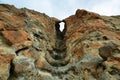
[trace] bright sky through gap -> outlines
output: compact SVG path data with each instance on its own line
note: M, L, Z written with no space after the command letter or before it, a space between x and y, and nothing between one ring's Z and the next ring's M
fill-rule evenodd
M59 23L60 25L60 31L62 32L63 31L65 27L65 23L63 22Z
M89 11L92 11L98 13L102 15L120 15L120 0L0 0L0 3L3 3L15 5L18 8L26 7L30 9L34 9L35 10L46 14L51 17L55 17L62 20L63 19L75 13L75 12L78 8L81 9L85 9Z

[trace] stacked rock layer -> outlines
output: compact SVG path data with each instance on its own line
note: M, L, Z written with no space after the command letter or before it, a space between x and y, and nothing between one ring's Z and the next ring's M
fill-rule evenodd
M37 12L33 10L25 9L27 8L18 9L13 6L4 4L0 4L0 80L119 80L120 78L120 16L102 16L98 14L84 10L82 10L78 9L75 14L67 18L62 20L62 21L57 19L53 17L50 17L43 13ZM63 31L60 31L60 24L61 22L65 23L64 27L65 27Z

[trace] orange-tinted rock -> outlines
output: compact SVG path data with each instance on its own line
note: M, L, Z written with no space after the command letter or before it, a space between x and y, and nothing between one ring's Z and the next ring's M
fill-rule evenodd
M67 27L65 37L66 40L67 54L70 54L71 52L72 56L71 58L73 61L73 63L78 61L83 62L79 65L82 65L82 63L90 64L89 67L93 65L92 64L91 62L99 64L94 66L97 66L96 69L91 68L84 68L88 66L82 66L82 70L83 68L88 70L88 72L85 72L83 75L85 79L91 79L91 80L96 79L103 79L107 78L109 80L115 78L116 80L119 79L118 74L116 71L112 70L109 75L105 73L109 73L107 71L104 73L104 65L102 65L104 63L103 58L99 53L100 53L99 49L103 46L107 44L112 43L116 45L117 46L114 51L110 48L111 49L105 49L103 54L106 55L107 55L107 52L109 52L110 56L107 56L106 60L109 60L110 57L114 58L118 58L120 57L119 55L120 51L118 48L120 45L119 33L120 31L118 30L114 27L113 26L114 25L118 25L119 21L117 18L109 17L111 20L108 19L108 16L104 21L104 18L98 14L86 11L87 10L77 10L75 14L63 20L66 22ZM110 61L111 62L109 65L113 65L113 66L117 65L118 66L118 64L114 64L114 62ZM106 66L111 69L111 67L109 66L108 67L106 62ZM113 19L112 23L108 23L112 20ZM114 18L117 22L117 23L114 22ZM116 69L118 70L119 73L119 68L117 67ZM115 73L116 75L117 76L112 75ZM114 60L117 62L118 62L118 60ZM110 69L105 69L105 70L109 70ZM90 76L94 76L93 78ZM113 77L111 78L110 76L111 76ZM108 20L109 22L106 21ZM112 24L113 22L113 25ZM79 57L76 57L77 56ZM103 60L103 63L102 62ZM84 73L84 70L83 71ZM92 72L89 72L90 71ZM87 78L86 77L87 75ZM106 76L108 77L105 77Z
M3 54L5 55L0 55L0 63L6 63L6 64L10 63L10 62L14 57L14 55L12 54Z
M13 44L22 42L28 39L29 39L29 37L28 33L27 33L24 31L20 31L22 30L18 31L2 31L2 32L6 39L7 39Z
M46 63L43 57L42 56L40 57L39 58L36 63L36 66L39 68L43 69L45 67L45 63Z
M9 70L10 72L10 68L11 66L10 65L12 60L14 57L14 55L12 54L7 54L1 55L0 53L0 79L3 80L7 80L8 79L10 75Z
M75 14L61 21L55 18L50 17L43 13L37 12L33 10L25 9L27 8L18 9L13 6L2 4L0 4L0 80L56 80L92 80L119 80L120 69L119 65L120 59L120 16L102 16L98 14L84 10L82 10L78 9ZM62 33L59 29L60 22L64 22L65 23L65 27ZM116 47L109 48L103 47L106 45L112 43L116 45ZM106 58L104 61L104 57Z
M0 21L0 29L1 31L4 27L4 24Z
M33 58L33 56L30 51L31 50L26 50L22 52L23 55L30 58Z
M75 55L76 54L79 58L83 53L81 49L78 49L73 51Z
M93 19L99 19L100 17L100 15L95 13L89 12L85 10L81 10L79 9L77 10L75 15L79 18L82 18L87 19L85 18L90 19L92 18Z
M3 52L3 49L0 49L0 53Z

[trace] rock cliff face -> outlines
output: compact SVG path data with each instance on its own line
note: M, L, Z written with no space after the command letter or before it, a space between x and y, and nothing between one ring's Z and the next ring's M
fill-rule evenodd
M80 10L78 9L75 14L61 21L55 18L50 17L43 13L41 13L31 10L25 8L19 9L15 8L15 7L10 5L0 4L0 80L119 80L120 78L120 16L101 16L98 14L86 11L87 10ZM60 27L59 23L61 22L65 22L65 27L63 31L60 31L59 27Z

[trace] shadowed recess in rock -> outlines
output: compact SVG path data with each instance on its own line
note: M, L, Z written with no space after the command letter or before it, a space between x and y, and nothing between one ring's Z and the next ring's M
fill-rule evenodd
M60 40L64 39L64 37L66 30L66 25L64 21L60 21L62 22L56 22L55 27L56 30L56 34L57 38L62 39Z
M78 9L75 14L68 17L68 18L64 19L61 21L53 17L49 17L44 13L37 12L33 10L25 9L27 8L18 9L13 6L10 5L0 4L0 80L120 80L120 16L102 16L98 14L84 10L82 10Z
M50 59L47 59L49 63L53 66L59 67L60 66L65 66L68 62L69 61L64 61L64 59L66 56L66 42L64 37L66 32L66 29L65 22L63 21L59 22L56 22L55 26L56 34L56 38L55 49L54 47L53 51L49 51L49 55L50 54L48 58ZM63 31L60 30L60 27L64 27ZM61 25L65 25L64 26L60 26L61 22L63 24ZM51 60L54 60L54 61L51 62ZM50 58L51 56L51 59Z

